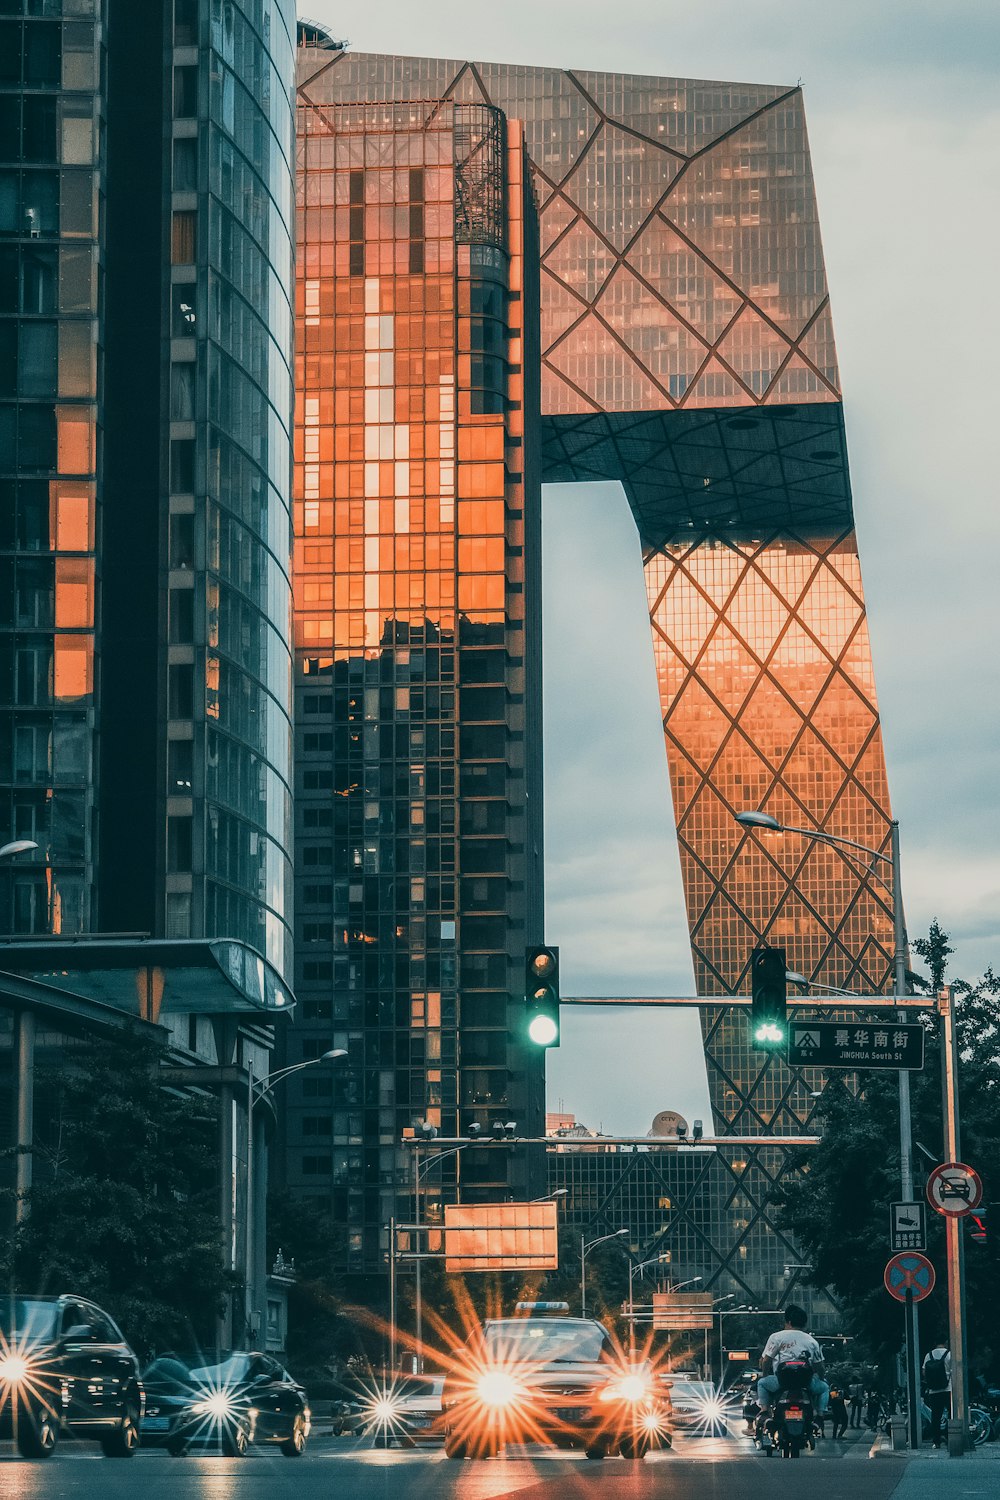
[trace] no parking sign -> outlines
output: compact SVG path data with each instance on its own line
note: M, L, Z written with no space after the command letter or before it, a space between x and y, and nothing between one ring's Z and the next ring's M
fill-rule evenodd
M884 1271L884 1283L887 1291L899 1302L906 1301L908 1293L916 1303L928 1297L935 1285L935 1272L931 1261L924 1255L913 1251L898 1253L889 1260Z

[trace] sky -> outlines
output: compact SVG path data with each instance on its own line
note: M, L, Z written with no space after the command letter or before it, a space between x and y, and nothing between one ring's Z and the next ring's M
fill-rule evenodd
M1000 198L1000 6L981 0L633 0L506 0L500 5L404 0L304 0L302 9L360 50L803 86L845 403L855 509L893 807L901 829L904 902L911 937L937 919L952 938L954 974L969 978L1000 962L1000 665L1000 496L997 476ZM546 938L560 946L564 994L691 994L693 985L637 538L625 498L617 486L548 486L543 495L546 809ZM661 1107L710 1119L694 1012L564 1012L562 1047L549 1058L549 1103L607 1130L644 1134Z

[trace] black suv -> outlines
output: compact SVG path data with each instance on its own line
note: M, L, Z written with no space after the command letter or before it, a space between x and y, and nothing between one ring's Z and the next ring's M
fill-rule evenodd
M23 1457L46 1458L55 1450L61 1432L97 1441L107 1457L130 1457L139 1445L144 1396L138 1361L112 1319L94 1304L76 1296L36 1297L14 1295L0 1300L0 1438L13 1438Z
M548 1315L535 1313L529 1303L522 1317L487 1321L456 1356L445 1382L442 1404L446 1454L451 1458L484 1458L494 1456L508 1443L549 1443L557 1447L583 1448L588 1458L602 1459L614 1452L628 1458L639 1457L651 1448L670 1445L670 1400L646 1363L630 1363L614 1348L603 1325L593 1320Z

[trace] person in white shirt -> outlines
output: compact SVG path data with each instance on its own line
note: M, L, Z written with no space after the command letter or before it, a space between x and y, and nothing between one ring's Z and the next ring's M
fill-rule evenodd
M816 1419L821 1422L826 1412L829 1396L829 1386L822 1378L824 1359L818 1343L805 1329L807 1318L805 1310L792 1303L785 1308L785 1328L771 1334L764 1348L762 1356L762 1375L758 1383L758 1399L765 1412L772 1407L780 1386L777 1370L789 1360L808 1359L812 1374L808 1388L816 1404Z
M938 1343L926 1354L922 1366L922 1381L925 1399L930 1412L929 1427L934 1448L940 1447L946 1433L945 1422L950 1412L951 1386L951 1356L946 1344Z

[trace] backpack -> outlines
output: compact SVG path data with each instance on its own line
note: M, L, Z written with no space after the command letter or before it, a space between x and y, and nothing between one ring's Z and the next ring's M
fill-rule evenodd
M944 1391L948 1385L948 1377L946 1365L946 1356L937 1356L929 1355L924 1366L924 1383L927 1389L933 1391Z

